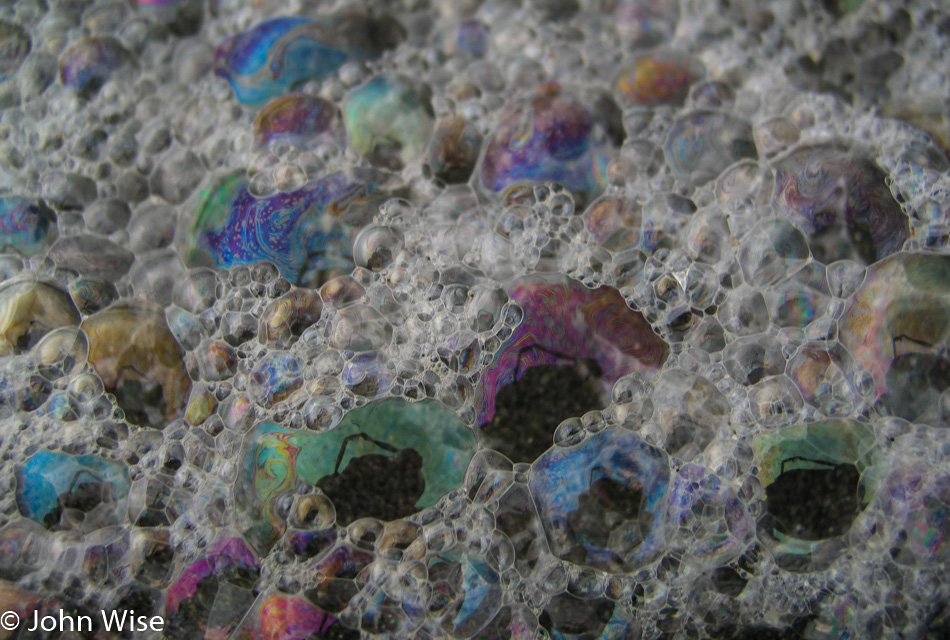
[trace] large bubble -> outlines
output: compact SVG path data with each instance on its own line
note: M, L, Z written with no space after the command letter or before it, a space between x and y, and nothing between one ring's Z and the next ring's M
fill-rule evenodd
M296 89L306 81L323 79L349 60L366 60L375 58L398 42L402 29L394 20L374 19L354 12L315 20L299 17L282 17L264 21L244 33L231 37L220 46L215 57L215 72L229 81L238 101L244 104L259 104L271 98Z
M534 462L529 483L552 551L564 560L613 572L628 572L653 559L660 549L666 531L663 516L670 476L668 459L663 452L646 444L634 434L611 429L595 435L572 447L554 447Z
M475 450L474 435L445 406L433 401L411 403L396 399L385 399L352 411L331 431L321 434L293 431L266 423L257 428L246 458L242 492L246 506L253 511L262 510L263 521L256 527L263 533L279 530L286 515L282 503L294 500L292 490L301 482L311 484L334 503L337 521L344 525L365 516L388 520L403 518L433 503L461 483L467 464Z
M931 410L939 397L950 385L946 372L948 363L943 353L947 344L949 306L945 296L946 284L950 279L950 263L945 256L898 253L870 267L863 285L850 299L840 322L841 341L873 378L875 397L882 412L913 420Z
M118 524L123 518L130 486L127 468L120 462L115 462L92 456L73 456L59 452L42 451L33 455L22 468L17 469L17 507L24 516L54 530L75 528L83 532Z
M759 522L759 532L762 539L772 550L781 566L792 571L809 571L827 567L845 551L847 544L845 537L854 521L874 498L880 486L880 468L875 466L879 455L874 445L874 438L867 428L855 422L840 421L799 425L756 436L755 446L760 478L765 491L765 512Z
M519 304L522 319L498 351L491 365L484 374L477 393L478 421L486 443L517 461L531 461L551 445L554 428L562 421L605 406L606 394L616 380L634 371L650 375L664 362L668 347L652 330L640 314L630 309L616 290L606 287L590 289L575 280L557 276L541 276L512 282L508 288L510 298Z
M183 361L183 350L170 331L160 308L144 302L116 304L84 320L80 326L89 339L89 360L109 392L115 394L117 402L128 420L140 425L161 428L181 414L188 400L192 385Z
M549 180L564 183L570 190L586 197L596 196L606 185L606 168L610 154L610 146L603 127L599 125L590 109L554 81L537 86L507 106L487 146L481 163L480 182L487 190L497 193L520 181L540 182Z
M809 235L809 245L818 259L826 263L842 259L859 259L869 264L900 250L910 234L907 217L893 197L885 181L885 174L870 160L839 146L803 146L776 162L775 202L778 208Z
M407 78L380 76L353 91L343 108L350 147L364 156L375 166L393 170L402 169L405 165L421 155L427 145L433 129L433 115L426 89L414 86Z
M385 177L373 171L359 170L353 173L335 173L309 183L291 192L257 198L251 193L249 179L238 175L232 176L202 193L188 242L192 252L208 252L217 266L250 264L262 260L269 260L276 264L287 279L299 280L309 273L328 272L350 268L352 264L350 241L347 232L352 226L360 204L371 201L385 181Z

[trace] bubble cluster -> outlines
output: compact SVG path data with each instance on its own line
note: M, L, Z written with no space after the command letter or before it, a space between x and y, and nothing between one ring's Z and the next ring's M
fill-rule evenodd
M949 12L937 2L699 2L692 0L381 0L276 3L272 0L78 0L0 5L0 484L0 608L26 620L64 612L95 621L88 637L122 637L104 628L100 610L161 618L164 628L141 637L186 639L449 638L571 639L950 638L950 223Z

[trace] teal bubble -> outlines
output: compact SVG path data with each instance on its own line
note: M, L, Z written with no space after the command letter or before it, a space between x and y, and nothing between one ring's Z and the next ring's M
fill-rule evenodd
M428 93L424 88L416 86L407 79L399 76L379 76L353 91L344 107L344 118L351 148L367 158L374 166L394 170L398 170L419 157L426 149L434 127L434 115Z
M83 456L74 456L59 452L41 451L30 457L25 464L16 468L17 483L16 496L17 507L21 514L51 529L59 529L64 509L72 509L84 514L84 524L96 528L118 524L126 519L125 507L130 485L127 467L122 464L89 455Z
M300 483L315 485L328 495L336 508L338 524L345 524L360 517L369 516L385 520L399 519L433 504L461 484L468 464L475 452L474 433L461 422L454 412L436 401L409 402L389 397L351 411L334 430L320 434L283 428L266 422L257 428L248 450L239 495L244 507L262 519L255 527L265 541L272 542L274 534L284 529L286 520L282 505ZM384 495L376 495L371 491L381 489Z
M365 61L374 59L397 44L404 34L402 27L392 19L385 18L373 19L359 13L350 12L313 20L302 17L281 17L264 21L245 32L230 38L219 47L215 60L215 73L229 81L238 101L243 104L257 104L297 89L308 81L324 79L348 61Z

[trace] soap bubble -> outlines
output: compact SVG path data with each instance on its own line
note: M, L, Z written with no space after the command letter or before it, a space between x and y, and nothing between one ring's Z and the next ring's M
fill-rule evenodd
M507 106L495 131L488 143L481 163L480 182L489 191L497 193L520 181L539 181L551 180L563 183L571 190L589 198L597 195L606 184L605 174L611 147L604 138L604 132L595 122L594 116L585 105L554 81L539 85Z
M347 13L315 20L299 17L282 17L263 21L248 31L230 38L219 47L215 59L215 72L228 80L239 102L246 104L257 104L298 88L308 80L325 78L349 60L366 60L375 58L400 41L402 28L392 19L374 19L358 13Z
M286 3L263 0L57 0L0 7L0 471L0 608L23 616L89 615L101 636L98 609L162 617L169 638L554 638L942 637L950 635L947 454L950 450L950 394L944 265L950 246L950 118L947 114L946 11L937 3L584 0Z
M653 559L664 536L663 514L670 473L666 455L645 443L633 434L608 429L571 448L552 448L534 463L529 483L553 552L565 560L614 572L627 572Z
M948 273L946 260L944 256L898 253L872 266L863 285L850 299L840 323L841 342L871 375L874 383L874 396L883 412L914 420L930 408L947 386L943 381L945 364L941 351L945 343L947 326L944 320L943 285Z
M159 309L147 303L138 302L114 305L84 320L81 326L89 341L89 361L103 381L108 391L115 394L119 405L130 420L140 425L161 428L181 414L188 399L192 383L185 369L182 348L172 335Z

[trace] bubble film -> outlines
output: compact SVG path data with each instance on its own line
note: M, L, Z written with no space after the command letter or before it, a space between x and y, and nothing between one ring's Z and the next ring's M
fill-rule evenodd
M63 85L82 95L94 94L118 70L128 62L129 54L117 39L109 37L89 37L79 41L62 54L59 64L59 76Z
M277 97L266 104L254 120L254 136L256 144L261 147L265 147L275 142L282 141L298 148L314 146L322 142L339 142L342 138L339 116L335 106L331 102L303 94L293 94Z
M116 401L128 420L144 426L161 427L179 416L185 405L192 387L192 382L185 369L182 349L169 330L159 308L148 303L134 302L125 304L116 304L84 320L80 326L90 342L88 359L107 391L115 394Z
M812 237L812 252L826 264L839 259L858 259L869 264L900 250L909 236L908 220L884 182L884 174L868 160L853 156L845 150L832 147L803 147L776 163L776 205Z
M873 379L874 393L882 412L913 420L931 408L945 388L942 374L944 361L941 352L946 341L944 320L943 283L950 274L945 257L899 253L869 269L863 285L851 298L841 322L841 341L864 366Z
M550 82L538 86L506 107L497 127L487 144L481 167L480 183L488 190L497 193L519 181L538 181L551 180L561 182L578 193L593 196L603 190L610 146L604 138L603 132L596 130L594 116L584 104L564 91L558 83Z
M6 80L14 75L21 65L25 57L29 54L31 47L31 41L29 36L20 26L5 21L0 24L0 41L2 45L3 54L0 58L0 81Z
M272 0L14 0L0 5L0 486L0 638L353 639L934 639L950 637L950 367L947 330L950 241L950 57L947 4L930 0L782 2L667 0L329 0L282 3ZM109 614L162 621L161 629L107 629Z
M79 520L83 528L89 529L116 524L122 516L129 489L128 470L120 463L115 463L92 456L72 456L56 452L43 451L32 456L18 473L17 507L22 515L50 529L67 526L66 520Z
M553 448L535 462L530 485L554 555L574 562L617 573L631 571L653 557L663 536L663 510L670 476L667 460L662 452L647 445L632 434L609 431L596 435L572 448Z
M682 105L686 98L691 84L695 83L703 74L703 69L698 63L691 60L687 54L675 51L666 51L646 56L637 60L629 67L623 70L615 86L615 90L637 105L650 106L666 104Z
M249 30L229 39L219 47L215 55L215 73L228 80L237 100L243 104L257 104L297 88L308 80L321 80L348 61L369 59L377 56L398 38L397 25L376 22L360 14L348 13L315 21L302 17L287 17L264 20Z
M344 114L350 147L368 159L374 166L396 170L402 169L406 163L421 154L428 142L432 132L432 109L425 91L413 86L406 78L381 76L354 90L350 95L344 107Z
M281 429L272 424L264 424L259 428L249 451L244 473L248 507L254 511L262 505L268 528L280 528L279 502L294 498L289 492L299 480L316 486L324 496L341 505L335 509L337 521L345 526L358 517L369 516L389 520L404 516L433 503L460 484L466 463L474 453L474 437L448 409L435 402L409 404L396 398L377 402L350 412L334 430L320 435ZM413 495L384 495L385 485L397 479L400 486L412 486ZM367 481L380 485L360 488L358 483Z
M651 330L641 315L628 308L616 290L606 287L590 290L574 279L547 276L512 282L508 289L510 298L519 303L523 317L520 324L500 347L494 360L485 373L477 394L478 420L483 434L490 440L499 432L511 436L513 442L494 445L501 451L523 462L529 462L552 444L553 427L572 411L582 413L603 405L607 390L619 377L632 372L651 374L661 365L666 355L666 346ZM554 416L555 424L537 426L528 435L526 425L511 425L520 418L511 405L517 406L517 395L530 393L529 389L546 386L555 381L534 375L539 371L550 372L562 366L574 400L591 405L586 408L567 406L560 409L569 413Z
M251 182L242 176L233 176L202 194L191 230L190 246L196 251L208 252L217 266L250 264L262 260L270 260L276 264L284 276L292 280L299 280L309 271L344 269L352 265L351 250L346 232L350 225L345 214L352 204L363 202L379 189L380 177L375 172L363 170L351 175L337 173L307 184L296 190L258 198L250 192Z

